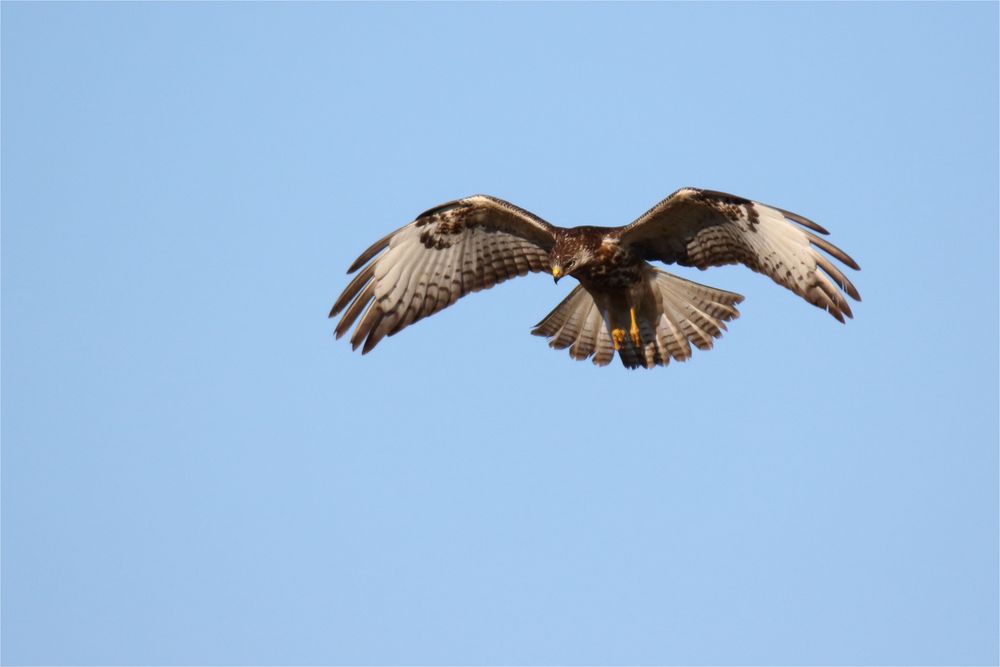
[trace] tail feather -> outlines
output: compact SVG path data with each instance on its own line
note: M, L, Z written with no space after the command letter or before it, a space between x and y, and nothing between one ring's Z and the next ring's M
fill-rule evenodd
M658 319L657 325L659 331L663 331L663 338L666 344L661 350L678 361L684 361L691 357L691 349L684 331L684 316L674 308L676 304L672 302L663 303L661 299L658 317L654 314L650 319ZM648 316L647 312L642 315ZM659 336L656 342L659 343Z
M618 353L622 363L629 368L666 366L670 360L683 361L691 357L692 345L703 350L711 349L715 338L719 338L726 329L726 322L740 316L736 306L744 299L741 295L692 282L662 271L650 268L633 301L641 344L635 346L628 336ZM533 334L549 338L550 346L557 349L569 348L569 354L576 359L591 358L596 365L607 365L613 358L615 352L610 332L613 325L628 329L630 318L627 302L595 297L579 284L565 299L532 330Z
M615 353L613 341L608 328L602 316L601 322L599 324L599 328L596 352L592 361L596 365L601 366L605 366L611 363L614 358Z
M592 306L588 311L585 319L581 327L576 341L570 348L569 354L576 359L583 360L588 358L594 353L599 330L603 320L596 306Z
M663 358L662 349L656 341L656 331L651 320L639 316L637 323L640 333L640 341L642 341L643 361L642 365L646 367L651 368L657 365L666 365L670 358ZM626 358L624 355L622 358L626 366L633 367L626 363ZM632 348L630 339L627 347Z
M623 364L630 368L636 368L642 366L646 366L645 349L635 347L626 337L626 341L618 351L619 357Z
M583 290L578 286L552 311L539 323L535 327L532 333L548 337L554 337L566 323L570 316L580 308L588 295L582 294Z

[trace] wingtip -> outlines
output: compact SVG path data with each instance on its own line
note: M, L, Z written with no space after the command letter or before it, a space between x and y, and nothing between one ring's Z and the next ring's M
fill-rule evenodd
M334 318L344 309L351 299L344 300L343 295L332 307L328 315L328 318Z
M811 230L824 235L829 235L830 232L824 227L814 221L799 214L783 209L777 208L777 210L785 217Z

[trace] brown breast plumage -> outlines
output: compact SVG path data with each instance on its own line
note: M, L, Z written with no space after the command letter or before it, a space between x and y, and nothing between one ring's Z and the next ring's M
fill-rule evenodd
M629 286L641 280L641 259L631 251L615 242L605 241L599 245L594 254L594 261L580 270L578 275L581 282L588 283L594 286L604 288L620 288Z

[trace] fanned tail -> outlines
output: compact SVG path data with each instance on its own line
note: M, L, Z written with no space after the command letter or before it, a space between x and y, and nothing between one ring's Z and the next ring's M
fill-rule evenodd
M699 284L650 267L629 300L608 298L598 294L596 298L581 285L576 287L557 307L532 330L532 334L548 337L550 346L557 349L568 349L574 359L582 360L593 356L593 363L604 366L612 360L615 352L611 331L615 327L629 332L631 323L630 300L635 309L640 342L637 347L627 334L619 352L622 363L629 368L666 366L671 359L683 361L691 357L691 345L704 350L711 349L713 343L726 329L725 323L740 316L736 306L744 299L741 295Z
M686 280L664 271L649 269L645 283L646 291L635 314L640 332L640 344L637 348L629 338L621 352L622 361L628 368L666 366L671 360L684 361L691 357L693 345L702 350L709 350L726 329L726 322L740 317L736 305L744 300L741 295ZM614 320L628 322L629 314L627 308L623 314L618 314Z
M555 349L570 348L569 353L574 359L583 360L593 355L593 363L602 366L609 364L614 357L614 346L604 316L591 295L582 285L578 285L563 301L532 330L532 334L550 338L549 345Z

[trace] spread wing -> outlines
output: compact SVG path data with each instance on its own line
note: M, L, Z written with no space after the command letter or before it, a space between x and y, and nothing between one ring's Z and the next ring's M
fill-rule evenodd
M554 244L553 227L536 216L505 201L484 195L478 195L443 204L423 213L416 220L384 237L365 251L348 269L348 274L362 269L342 293L330 312L331 318L347 308L335 330L338 339L362 316L350 339L354 349L363 344L363 353L367 353L386 335L393 335L409 325L441 310L468 293L491 287L508 279L532 272L547 271L549 266L548 252Z
M685 187L669 196L631 224L621 229L619 238L646 260L656 260L704 269L711 266L739 263L767 276L843 322L844 316L853 317L850 307L837 285L856 301L861 301L856 288L837 266L817 250L823 251L853 269L860 270L858 264L844 252L818 235L828 233L823 227L797 214L725 193Z

